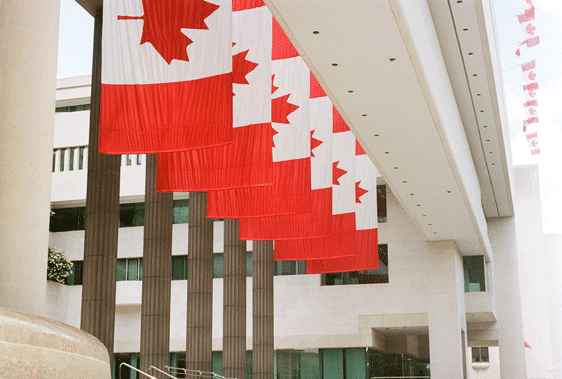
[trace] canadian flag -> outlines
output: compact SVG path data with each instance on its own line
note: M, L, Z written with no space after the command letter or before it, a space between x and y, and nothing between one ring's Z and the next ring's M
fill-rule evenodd
M536 100L531 100L524 103L525 108L526 107L534 107L532 106L537 107L538 105L538 101Z
M232 45L231 0L167 0L113 0L104 2L103 15L101 112L100 119L99 151L103 153L152 153L184 150L223 145L232 142Z
M532 155L540 154L540 148L538 138L538 134L535 130L535 132L527 135L526 136L527 141Z
M271 125L271 44L272 22L271 14L264 4L247 4L247 0L234 0L233 5L234 11L232 15L233 31L233 97L234 117L233 144L218 147L160 154L158 160L158 192L182 191L203 191L273 184L271 143L273 136Z
M354 255L343 257L324 259L307 260L307 273L312 274L348 271L370 270L379 268L378 245L378 225L377 202L377 179L380 175L378 171L359 143L356 141L355 170L355 213L356 225L354 249Z
M528 49L529 48L537 45L540 43L540 39L539 36L534 36L536 37L533 37L518 43L519 46L526 45ZM516 55L519 56L521 56L521 50L519 47L516 51Z
M534 83L530 83L523 86L523 90L527 101L537 100L537 91L539 87L537 82L532 82Z
M355 215L355 138L336 109L332 107L333 122L332 131L332 204L331 233L327 237L287 240L279 240L275 242L274 253L274 260L289 260L320 259L347 256L354 254L356 224Z
M312 211L307 213L279 216L260 217L241 219L239 231L240 239L245 240L270 240L293 239L320 237L329 235L331 231L332 201L332 191L331 187L332 179L331 143L332 133L332 103L323 92L314 76L310 73L310 109L311 175L312 203Z
M523 14L517 16L520 24L527 22L528 22L535 19L535 8L532 4L531 7L526 9L525 9Z
M534 60L529 62L528 62L521 65L522 71L524 72L532 70L536 68L536 65Z
M269 186L258 186L215 191L209 191L207 213L209 218L240 218L305 213L311 211L311 176L309 114L309 69L294 48L282 50L291 54L278 54L279 41L285 41L284 45L291 44L280 28L273 23L273 60L271 64L273 76L273 94L271 100L271 118L274 131L272 155L273 163L273 184ZM270 87L272 82L268 80Z

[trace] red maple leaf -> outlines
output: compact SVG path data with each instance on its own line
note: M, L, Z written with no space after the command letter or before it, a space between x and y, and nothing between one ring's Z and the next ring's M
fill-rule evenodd
M531 143L531 144L533 147L537 147L538 144L536 140L533 140Z
M534 31L536 30L536 27L530 23L525 27L526 32L530 35L534 35Z
M528 78L532 81L535 81L536 77L536 74L532 71L528 74Z
M529 112L531 115L535 115L536 114L536 110L533 108L531 108L530 107Z
M288 100L290 94L288 94L278 98L272 99L271 109L272 115L272 122L278 123L291 124L288 120L288 115L295 111L299 106L289 103Z
M337 167L339 163L339 161L335 161L337 162L333 162L333 166L332 171L333 169L333 185L340 185L339 180L341 177L347 173L347 171L339 168Z
M355 191L356 203L362 204L361 203L360 197L369 192L369 191L364 189L360 187L360 181L359 181L355 183Z
M319 146L324 142L313 137L315 130L313 130L309 133L311 133L311 157L315 157L313 150Z
M272 147L276 147L275 146L274 136L279 133L273 126L271 127L272 131Z
M182 28L193 29L208 29L204 20L220 7L202 0L169 0L165 1L157 0L142 0L144 12L144 15L139 17L133 16L118 16L118 20L136 20L140 19L144 20L143 34L141 39L140 44L148 43L152 44L157 51L169 65L173 59L189 61L186 49L193 41L181 32Z
M272 95L279 87L275 86L274 83L275 78L275 74L273 74L272 77L272 93L271 91Z
M249 50L247 50L237 54L233 56L233 66L232 77L233 83L242 84L249 84L245 76L255 69L259 64L246 60Z

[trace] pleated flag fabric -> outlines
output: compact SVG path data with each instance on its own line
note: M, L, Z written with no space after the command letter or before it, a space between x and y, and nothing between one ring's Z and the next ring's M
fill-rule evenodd
M310 74L310 112L311 174L312 208L311 212L291 215L250 218L240 220L240 240L271 240L298 239L328 236L331 232L332 200L332 191L331 187L332 175L331 143L332 133L332 104L312 74Z
M274 131L272 152L273 168L273 184L269 186L258 186L226 190L208 191L208 218L242 218L303 213L311 211L310 135L309 126L309 70L300 56L279 56L276 52L277 41L283 38L288 41L285 35L280 35L273 26L273 56L272 67L273 80L268 81L273 91L271 102L271 118Z
M158 169L158 192L185 191L205 191L265 185L271 185L273 180L272 149L273 130L271 126L271 42L272 22L271 14L264 4L248 4L248 0L234 0L232 17L233 29L233 105L234 109L233 124L233 144L211 148L159 154Z
M356 226L354 246L354 254L350 256L325 259L316 259L307 261L307 273L312 274L336 272L370 270L379 268L378 247L378 226L377 203L377 179L380 175L376 168L359 143L356 141L355 172L355 210Z
M275 242L274 255L275 260L303 260L332 258L353 255L354 251L356 226L355 213L355 138L335 108L332 105L332 203L331 232L327 237L288 240L280 240Z
M232 123L233 119L232 96L232 0L215 0L211 3L203 0L113 0L104 2L104 24L102 40L102 80L99 151L111 154L171 152L230 144L233 138Z

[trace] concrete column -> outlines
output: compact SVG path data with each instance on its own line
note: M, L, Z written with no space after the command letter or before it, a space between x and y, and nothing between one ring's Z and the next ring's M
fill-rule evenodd
M0 306L28 313L44 316L46 311L46 279L53 140L59 16L60 0L3 0L0 6L0 211L0 239L2 247L0 254Z
M524 346L519 274L519 267L516 242L515 221L513 217L505 217L488 219L488 230L494 256L493 268L494 282L494 292L496 303L496 314L497 320L496 327L498 338L501 377L513 379L526 378L526 368Z
M246 374L246 242L239 240L239 219L226 219L224 229L224 263L223 312L223 376L233 378L245 378Z
M273 286L274 278L273 241L253 241L253 343L253 379L270 379L274 377L274 291Z
M81 321L81 329L97 337L107 348L111 358L113 353L115 321L116 274L116 265L118 245L119 211L120 167L121 158L119 155L98 154L99 117L100 107L101 77L101 46L102 24L102 11L99 7L95 17L93 66L88 159L85 235L84 248L84 264L82 294Z
M213 289L213 220L207 217L207 194L203 192L191 192L189 199L188 271L187 302L186 358L186 368L210 372L212 368L212 321Z
M431 372L432 379L462 379L467 377L466 368L466 324L464 304L464 290L462 257L454 241L439 241L437 242L428 242L432 249L432 264L434 271L440 273L429 278L431 291L428 295L429 307L428 317Z
M157 154L146 155L145 207L144 230L142 293L141 312L140 361L144 372L152 365L162 369L169 364L170 324L172 240L173 214L173 193L156 193L156 176ZM167 378L160 374L161 379Z

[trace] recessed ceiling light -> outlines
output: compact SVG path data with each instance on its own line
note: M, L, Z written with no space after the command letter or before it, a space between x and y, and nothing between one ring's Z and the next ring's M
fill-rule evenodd
M379 137L379 134L374 134L374 137Z
M319 31L313 31L313 34L319 34Z
M362 114L362 117L366 117L368 115L366 114Z
M338 66L338 64L336 63L332 63L332 66Z
M355 91L351 90L348 90L348 93L352 93Z
M390 63L391 62L393 62L397 59L395 58L389 58Z

